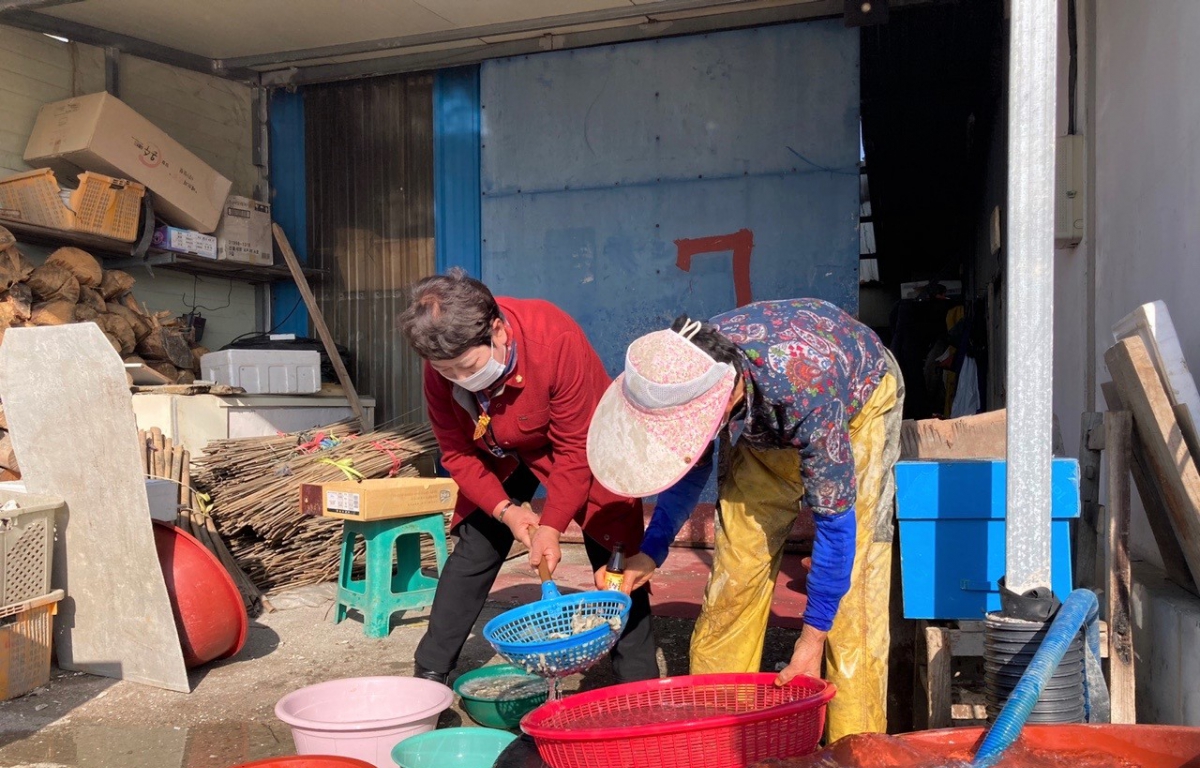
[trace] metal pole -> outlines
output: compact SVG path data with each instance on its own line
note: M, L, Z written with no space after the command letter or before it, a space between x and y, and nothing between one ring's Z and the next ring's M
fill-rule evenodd
M1051 541L1051 491L1054 213L1057 21L1057 4L1049 0L1011 0L1008 154L1007 299L1006 303L1007 457L1006 587L1019 594L1050 585Z

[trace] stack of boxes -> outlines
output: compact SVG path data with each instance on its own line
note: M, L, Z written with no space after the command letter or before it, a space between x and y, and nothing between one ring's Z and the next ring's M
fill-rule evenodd
M273 264L270 205L230 194L232 183L112 94L98 93L45 105L39 113L24 154L25 163L40 170L0 180L0 218L61 230L88 232L131 243L138 239L142 196L148 193L158 222L152 243L156 248L208 259L256 265ZM59 189L59 183L78 181L81 186L74 192Z

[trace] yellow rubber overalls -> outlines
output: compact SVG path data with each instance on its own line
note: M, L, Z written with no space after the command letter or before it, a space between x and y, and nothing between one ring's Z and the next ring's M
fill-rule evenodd
M898 366L889 356L891 370L849 425L857 488L857 539L850 588L842 601L825 646L826 678L839 689L829 706L827 725L829 742L854 733L886 731L886 715L894 493L893 468L899 456L903 385ZM743 444L733 444L726 477L719 490L719 506L713 569L691 643L690 673L759 672L774 585L780 568L784 543L795 522L804 490L800 474L800 457L797 449L757 450Z

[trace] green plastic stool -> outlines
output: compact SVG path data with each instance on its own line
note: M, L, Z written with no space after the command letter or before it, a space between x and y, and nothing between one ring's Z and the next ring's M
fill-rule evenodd
M334 624L345 620L349 608L356 608L364 617L364 634L373 638L385 638L389 634L392 615L397 612L421 609L432 605L437 581L421 573L420 556L420 533L431 535L434 542L437 572L441 573L448 555L443 516L440 512L421 516L371 521L343 521L343 535ZM366 542L365 579L352 579L355 540L360 534ZM396 556L393 570L393 550Z

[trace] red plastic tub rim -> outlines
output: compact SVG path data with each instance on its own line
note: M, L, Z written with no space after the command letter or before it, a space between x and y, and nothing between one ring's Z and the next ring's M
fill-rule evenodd
M574 694L567 698L546 703L525 716L520 723L521 730L532 737L562 742L571 741L605 741L623 738L641 738L672 734L696 728L711 729L746 725L787 716L822 707L836 696L836 687L824 680L800 676L793 679L788 686L803 685L819 689L818 693L786 703L750 712L660 723L631 726L577 729L543 726L539 724L566 709L579 709L596 702L622 695L633 694L659 687L685 687L691 685L774 685L776 673L723 673L663 678L611 686Z

